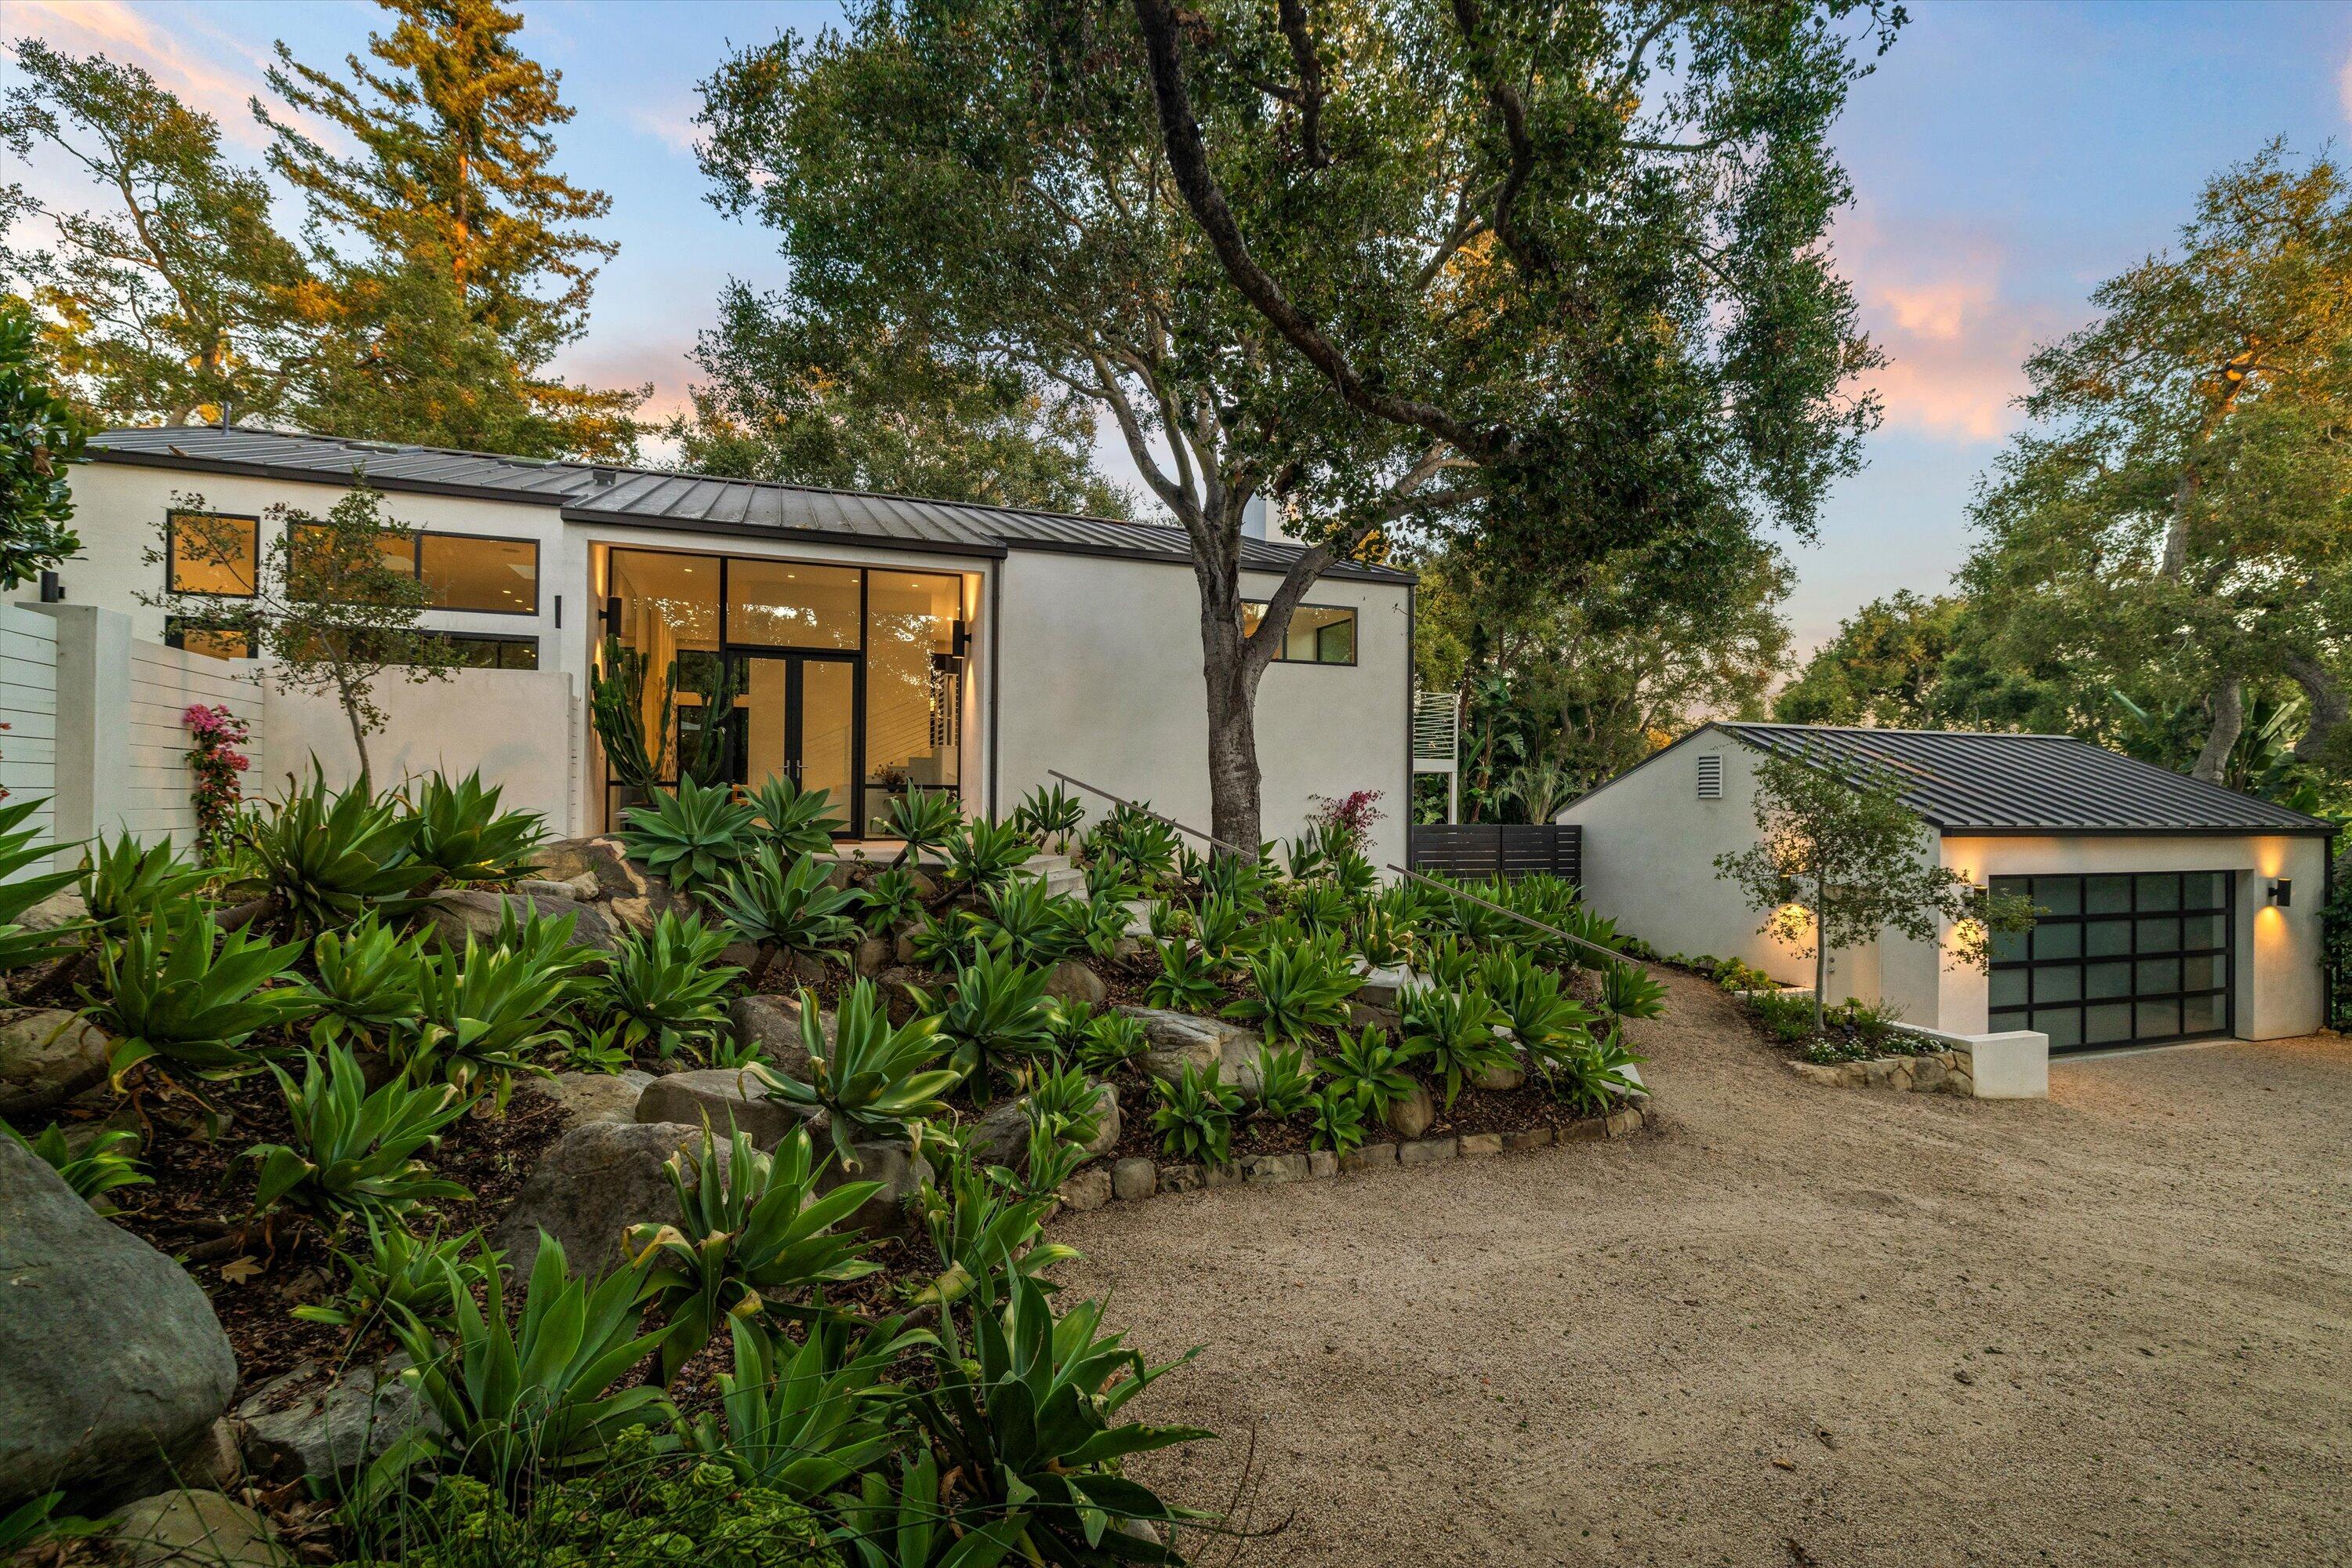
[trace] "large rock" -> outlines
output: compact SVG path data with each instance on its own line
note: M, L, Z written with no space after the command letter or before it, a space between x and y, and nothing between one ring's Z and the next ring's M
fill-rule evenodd
M1143 1026L1148 1047L1139 1063L1146 1072L1172 1082L1181 1078L1185 1068L1219 1064L1224 1082L1234 1083L1238 1070L1247 1065L1255 1079L1255 1062L1261 1041L1256 1032L1214 1017L1154 1008L1130 1007L1121 1009Z
M1402 988L1426 984L1426 977L1418 974L1404 965L1368 966L1356 994L1357 998L1374 1007L1391 1010L1395 1008L1399 993Z
M1431 1090L1425 1084L1414 1083L1408 1094L1392 1102L1386 1112L1385 1120L1389 1129L1400 1137L1409 1140L1420 1138L1434 1121L1435 1104Z
M75 1013L53 1009L10 1011L0 1015L0 1115L14 1120L43 1113L105 1079L110 1041L105 1032Z
M517 1089L554 1100L562 1109L567 1125L592 1121L628 1123L636 1121L635 1108L645 1089L655 1080L655 1074L630 1068L615 1075L578 1071L521 1079Z
M806 1081L809 1067L797 1000L776 995L751 994L738 998L730 1007L730 1026L736 1041L755 1046L764 1062L778 1072ZM835 1039L835 1020L832 1015L820 1014L820 1030L828 1045Z
M871 978L892 965L896 956L895 943L891 939L878 935L868 935L859 941L852 956L852 969L856 975Z
M933 1170L927 1159L913 1157L905 1144L876 1142L851 1144L851 1152L856 1169L847 1171L837 1158L826 1161L815 1184L819 1194L831 1191L846 1181L877 1182L883 1187L844 1221L841 1228L879 1237L909 1235L914 1226L908 1205L922 1186L933 1179Z
M204 1293L180 1265L99 1215L43 1162L12 1140L0 1139L0 1512L57 1487L99 1501L141 1495L197 1454L236 1388L237 1371L233 1351Z
M766 1084L748 1068L713 1068L673 1072L657 1077L647 1086L635 1105L635 1119L641 1123L679 1123L698 1127L708 1123L715 1138L725 1139L739 1131L749 1135L757 1148L771 1149L804 1122L807 1113L785 1101L767 1098Z
M550 897L579 902L594 900L602 893L600 885L593 874L584 874L569 880L555 880L541 878L518 879L513 886L516 892L526 895Z
M599 1278L623 1263L622 1238L628 1226L646 1222L672 1223L678 1218L676 1194L663 1165L680 1150L701 1152L703 1133L700 1124L585 1122L573 1126L547 1149L494 1236L494 1244L506 1251L506 1266L515 1279L526 1278L535 1259L542 1229L562 1244L573 1270ZM719 1141L714 1152L724 1165L728 1148Z
M457 888L433 895L426 912L439 939L452 949L462 949L469 933L487 943L496 938L509 911L518 921L534 914L550 919L571 917L573 921L570 945L609 953L616 945L617 931L604 910L560 897Z
M121 1511L110 1540L121 1561L134 1568L293 1568L299 1560L276 1536L265 1520L255 1510L218 1492L174 1490L143 1498Z
M1105 982L1084 963L1075 959L1065 959L1055 963L1048 974L1045 989L1047 996L1061 1003L1082 1003L1099 1009L1107 1001L1108 993Z
M920 987L933 977L928 972L903 965L898 965L883 971L875 980L877 990L884 1004L887 1019L894 1027L902 1026L916 1016L919 1007L912 994L913 988Z
M1001 1164L1019 1172L1026 1168L1028 1131L1028 1100L1026 1096L998 1103L960 1135L962 1146L975 1161L984 1164ZM1102 1155L1117 1145L1121 1134L1122 1119L1116 1090L1109 1083L1098 1083L1095 1110L1097 1133L1084 1147L1088 1158Z
M23 911L17 916L16 923L29 931L47 931L81 924L89 919L85 897L78 889L69 887L59 890Z
M337 1377L315 1362L306 1362L256 1390L238 1405L236 1415L244 1427L243 1458L249 1473L267 1481L282 1482L306 1477L335 1477L373 1461L413 1430L440 1430L440 1422L424 1405L414 1385L398 1374L410 1363L405 1352L395 1352L378 1366L355 1364Z
M578 882L583 879L595 885L595 895L609 899L646 897L648 878L629 862L618 840L610 837L556 840L541 846L531 857L532 864L541 870L546 879L558 882Z

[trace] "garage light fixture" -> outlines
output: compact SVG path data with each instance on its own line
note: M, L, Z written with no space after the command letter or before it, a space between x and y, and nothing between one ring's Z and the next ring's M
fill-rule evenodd
M2293 884L2291 879L2281 879L2271 881L2268 889L2268 900L2271 905L2284 909L2291 906Z

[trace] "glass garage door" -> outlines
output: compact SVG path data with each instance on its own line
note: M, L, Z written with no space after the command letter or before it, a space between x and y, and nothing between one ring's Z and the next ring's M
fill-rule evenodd
M2030 932L1995 937L1989 978L1990 1029L2028 1028L2047 1033L2053 1049L2169 1041L2231 1033L2234 878L2224 872L2168 872L2126 875L1995 877L1992 891L2031 897L2037 909L2036 925Z

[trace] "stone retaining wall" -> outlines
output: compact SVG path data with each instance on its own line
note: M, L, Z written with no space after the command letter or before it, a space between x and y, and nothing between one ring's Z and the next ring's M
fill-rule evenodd
M1974 1098L1973 1057L1965 1050L1956 1050L1914 1056L1892 1056L1827 1065L1790 1059L1787 1065L1798 1077L1830 1087L1889 1089L1925 1093L1945 1093Z
M1608 1114L1508 1132L1467 1133L1446 1137L1371 1142L1342 1157L1328 1151L1244 1156L1224 1166L1132 1157L1080 1170L1061 1189L1062 1205L1076 1212L1096 1209L1114 1200L1137 1201L1160 1194L1248 1184L1280 1185L1360 1172L1433 1163L1458 1158L1477 1158L1569 1142L1622 1138L1641 1130L1648 1121L1643 1108L1629 1106Z

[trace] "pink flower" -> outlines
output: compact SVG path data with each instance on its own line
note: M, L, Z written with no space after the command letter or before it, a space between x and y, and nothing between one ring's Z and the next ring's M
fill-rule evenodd
M193 704L184 710L182 717L184 725L199 735L211 733L218 728L224 711L201 704Z
M249 758L244 754L232 752L226 755L233 770L241 773L247 770L250 764Z

